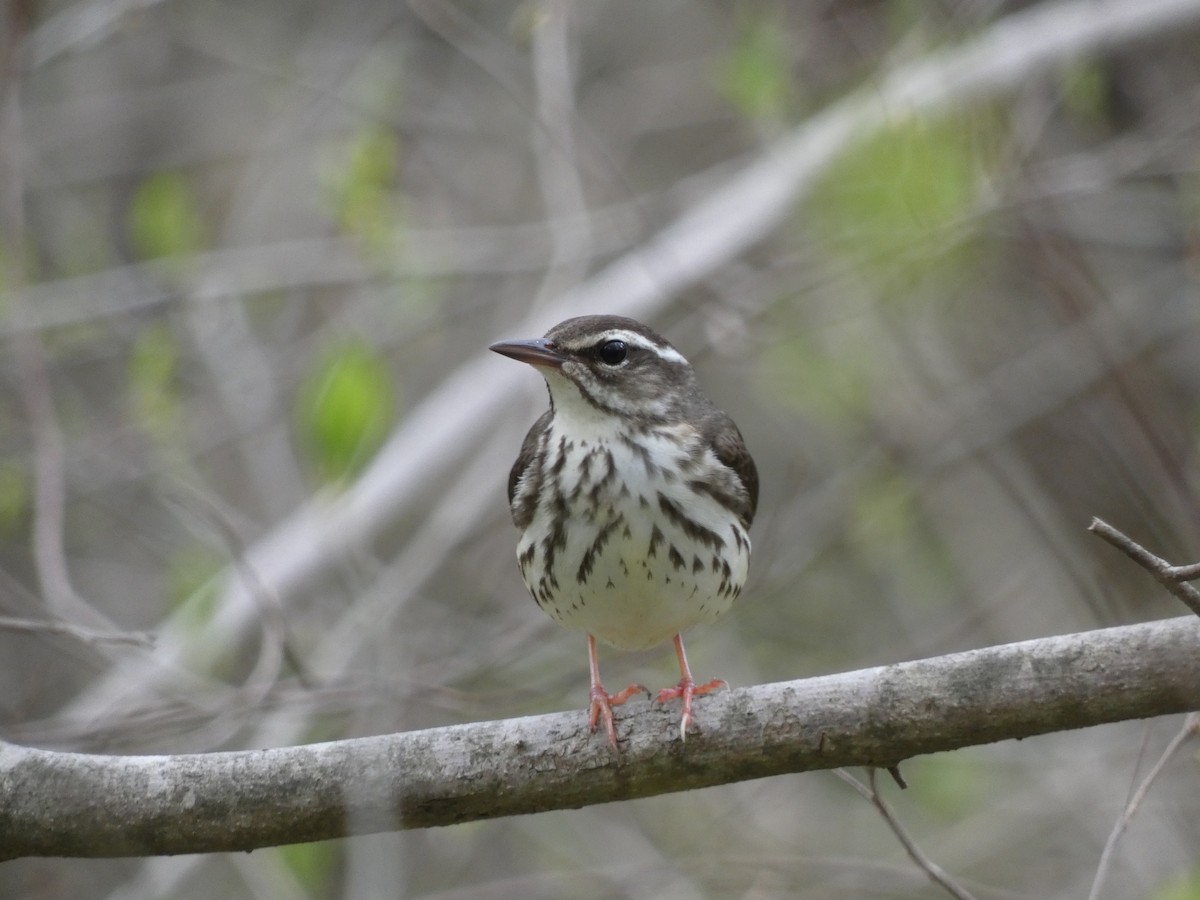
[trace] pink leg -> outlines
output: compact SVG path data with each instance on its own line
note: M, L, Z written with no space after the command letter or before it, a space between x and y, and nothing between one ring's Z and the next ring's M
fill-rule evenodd
M620 705L636 693L649 693L642 685L631 684L614 696L607 693L600 680L595 637L588 634L588 647L591 679L589 725L591 731L595 732L599 719L603 717L609 744L614 751L618 750L613 716L612 707Z
M678 697L683 698L683 708L680 729L681 741L686 741L686 734L689 726L693 720L692 713L693 698L713 691L722 686L728 687L728 683L721 679L715 679L698 686L694 682L686 657L682 636L678 634L673 638L681 673L681 679L676 687L662 689L655 700L662 702Z

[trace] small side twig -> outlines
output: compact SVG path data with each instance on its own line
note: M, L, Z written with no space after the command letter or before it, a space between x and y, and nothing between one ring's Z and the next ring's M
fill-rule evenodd
M1176 566L1157 556L1099 518L1093 518L1088 530L1118 549L1149 572L1161 585L1196 614L1200 616L1200 591L1186 582L1200 578L1200 563Z
M5 616L0 616L0 630L34 633L57 634L69 636L89 644L109 643L126 644L148 648L154 645L154 636L145 632L103 631L59 621L49 620L35 620Z
M1200 732L1200 715L1193 713L1187 716L1181 729L1166 747L1160 757L1133 794L1118 818L1105 844L1087 900L1097 900L1106 877L1117 843L1128 827L1152 785L1161 773L1166 765L1189 737Z
M1200 580L1200 563L1195 563L1190 565L1170 566L1170 572L1175 579L1181 582Z
M899 841L912 861L934 882L958 900L975 900L974 896L959 884L946 872L926 855L908 833L877 789L876 780L877 769L871 766L868 770L868 784L864 785L845 770L840 768L835 770L835 774L876 807L885 822Z

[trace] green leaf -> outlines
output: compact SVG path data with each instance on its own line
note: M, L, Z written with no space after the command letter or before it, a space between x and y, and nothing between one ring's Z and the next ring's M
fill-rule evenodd
M363 343L352 342L331 351L300 392L298 419L303 449L321 481L335 481L354 475L378 448L392 421L395 400L388 372L382 360Z
M195 253L205 245L205 231L198 207L184 178L176 173L157 173L144 180L134 193L129 212L131 239L135 252L143 259L176 258Z

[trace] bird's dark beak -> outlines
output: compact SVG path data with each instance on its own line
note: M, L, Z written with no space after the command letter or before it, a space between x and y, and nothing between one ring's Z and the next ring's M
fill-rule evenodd
M492 344L489 349L502 355L534 366L557 369L561 367L566 359L558 350L553 342L545 338L503 341Z

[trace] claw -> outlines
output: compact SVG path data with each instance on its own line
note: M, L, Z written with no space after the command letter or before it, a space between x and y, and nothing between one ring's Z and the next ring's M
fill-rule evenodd
M688 729L693 721L692 710L693 698L714 691L723 686L728 688L728 682L722 679L715 679L700 685L696 685L687 662L681 635L676 635L674 641L682 676L677 686L661 690L655 700L660 703L679 697L683 698L683 708L680 723L680 734L681 742L685 742Z
M615 695L610 695L600 682L595 640L592 635L588 635L589 656L591 675L589 718L589 730L594 733L601 718L603 719L609 745L615 753L618 749L612 707L620 705L637 693L650 694L644 686L637 684L631 684Z
M728 682L722 679L714 679L701 685L696 685L690 675L681 679L677 686L661 690L656 698L657 702L663 702L679 697L683 697L683 708L680 725L680 733L681 741L686 741L686 735L689 727L694 720L692 714L693 697L712 692L722 687L729 688Z
M590 708L589 723L590 731L594 733L601 718L603 719L609 745L615 752L618 748L612 707L620 705L637 693L649 693L646 688L638 684L631 684L615 695L610 695L599 682L592 684L590 692Z

